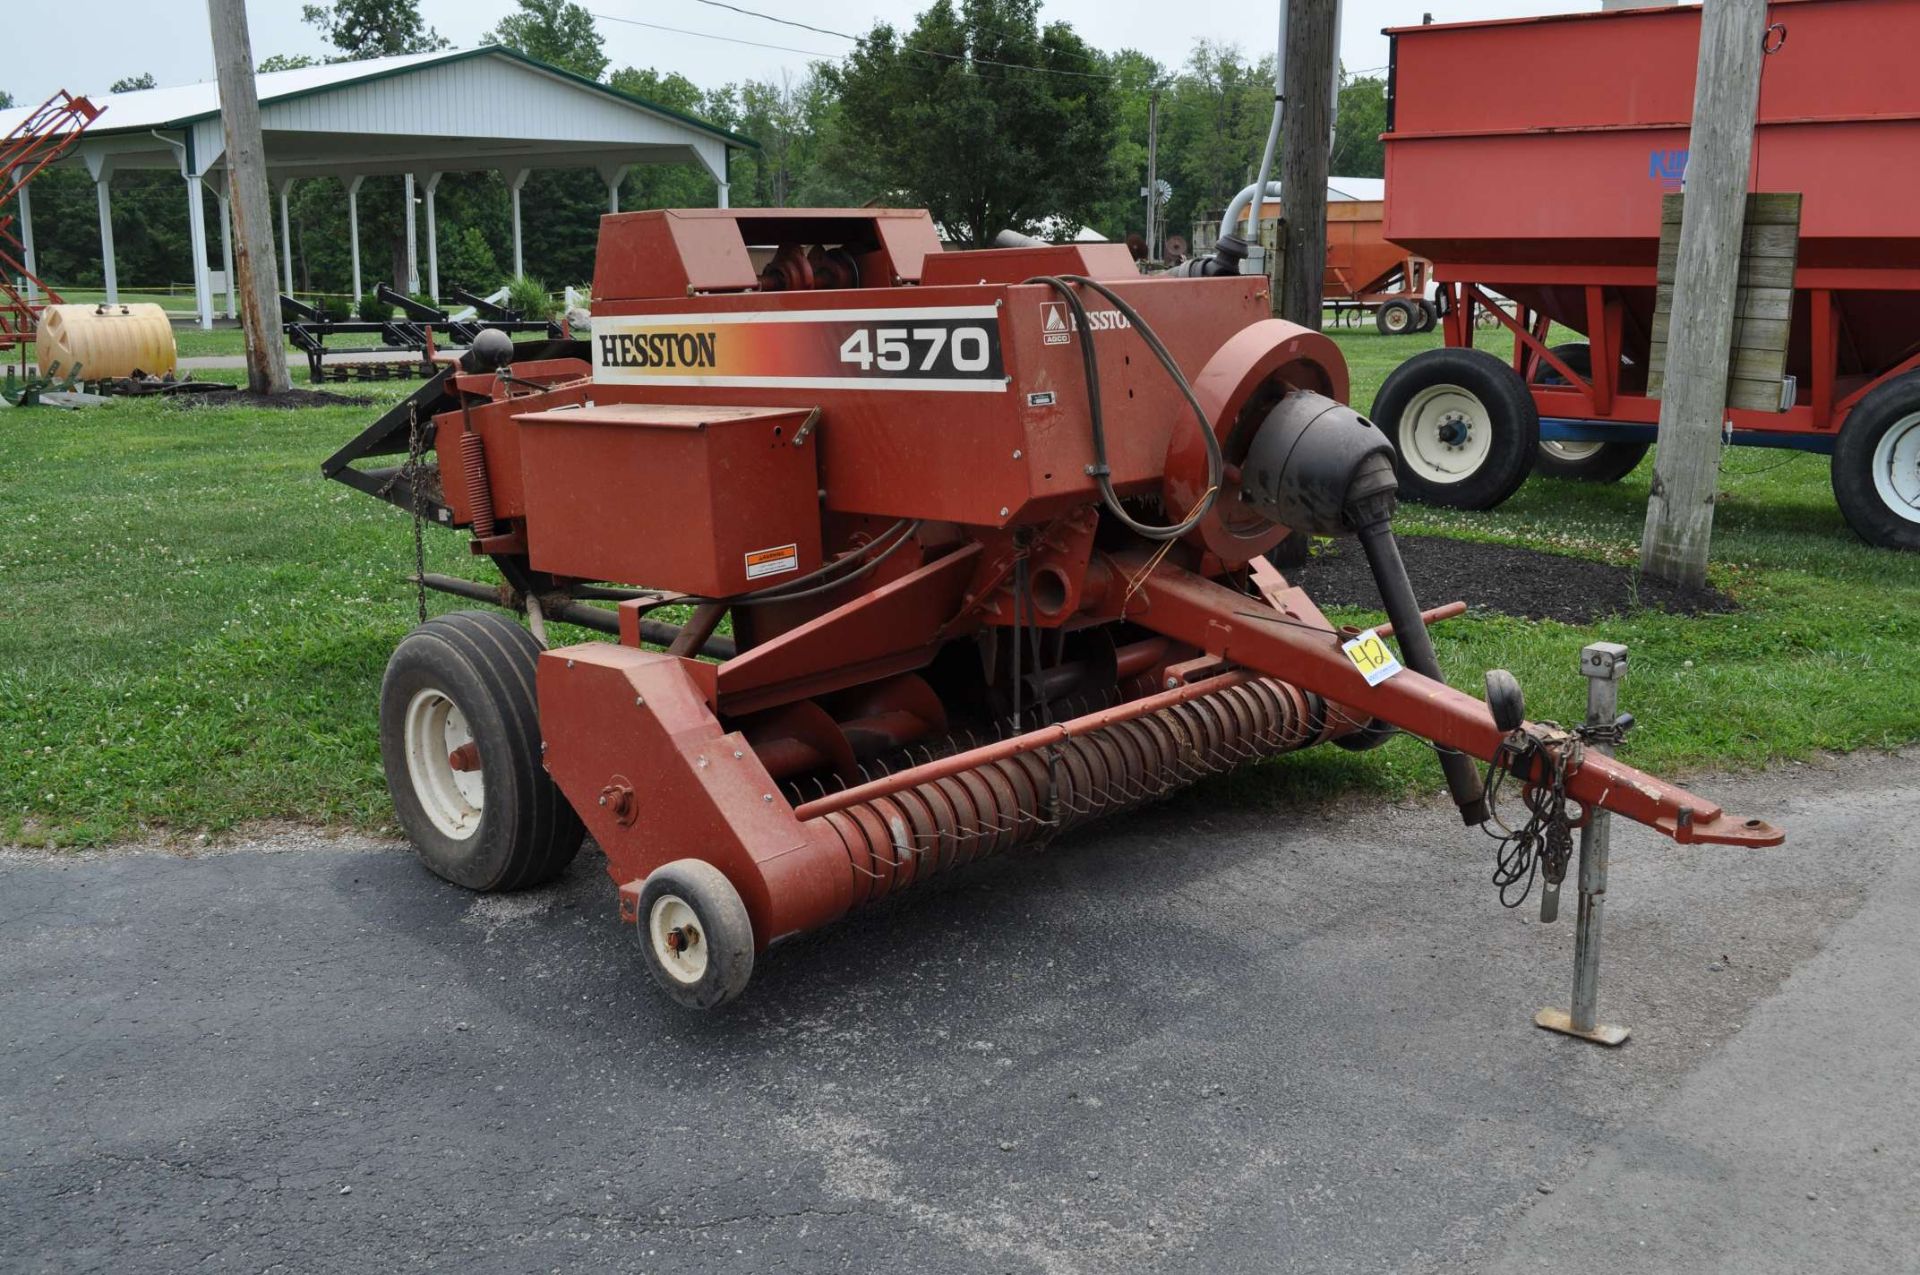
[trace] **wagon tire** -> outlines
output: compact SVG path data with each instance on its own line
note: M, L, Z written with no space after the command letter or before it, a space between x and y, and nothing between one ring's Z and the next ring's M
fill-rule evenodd
M1650 449L1648 443L1570 441L1542 439L1534 467L1535 472L1552 478L1599 483L1618 482L1637 468ZM1590 346L1585 343L1570 343L1551 347L1551 351L1580 376L1591 376ZM1551 365L1542 362L1533 378L1534 384L1563 385L1566 380Z
M1539 420L1531 394L1516 372L1492 355L1474 350L1448 347L1423 352L1404 362L1389 375L1373 402L1371 417L1395 445L1395 467L1403 497L1423 503L1478 511L1501 505L1524 482L1538 452Z
M731 1000L745 988L751 976L754 958L754 939L750 917L741 897L723 873L706 861L688 858L671 862L651 872L641 887L636 927L642 951L651 975L670 998L689 1008L710 1009Z
M1438 309L1433 301L1422 297L1416 302L1420 313L1417 331L1422 333L1430 331L1436 326L1439 316Z
M380 692L379 735L384 770L400 826L429 870L452 883L480 892L510 891L541 885L559 875L577 854L585 834L580 820L543 768L535 686L538 645L526 630L500 613L462 610L430 619L403 639L388 662Z
M1419 331L1420 316L1410 303L1403 301L1389 301L1380 306L1375 315L1377 331L1383 335L1397 336Z
M1920 373L1908 373L1872 390L1852 409L1840 431L1831 460L1831 481L1838 506L1849 525L1862 539L1881 547L1920 551Z

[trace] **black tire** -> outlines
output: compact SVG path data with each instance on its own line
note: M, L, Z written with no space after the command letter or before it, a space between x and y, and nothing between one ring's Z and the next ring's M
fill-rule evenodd
M1831 458L1830 477L1837 503L1847 522L1862 539L1879 547L1920 551L1920 438L1920 372L1904 374L1871 391L1852 409L1841 429Z
M1553 478L1600 483L1617 482L1637 468L1650 449L1650 444L1630 442L1577 443L1542 440L1534 467L1535 472ZM1591 376L1590 349L1588 343L1570 343L1551 347L1552 352L1580 376ZM1533 377L1535 384L1552 385L1565 384L1565 378L1549 364L1542 362Z
M1488 353L1468 349L1442 348L1419 353L1399 366L1388 376L1373 403L1371 417L1395 445L1395 466L1402 496L1422 503L1474 510L1493 508L1508 498L1525 480L1538 451L1539 420L1530 392L1512 368ZM1484 452L1469 450L1476 425L1488 430ZM1421 420L1406 419L1409 407L1417 407ZM1457 444L1441 431L1451 429L1460 440Z
M691 857L663 865L648 876L641 890L636 928L644 958L654 979L673 1000L689 1008L711 1009L732 999L748 984L753 968L754 942L750 918L738 893L716 866Z
M1421 298L1416 302L1420 313L1418 331L1424 333L1432 330L1438 322L1438 311L1434 302L1425 298Z
M509 891L543 884L560 874L575 856L585 835L581 821L543 768L534 678L539 647L529 632L501 613L463 610L431 619L404 638L389 660L380 692L380 740L384 769L398 820L428 869L448 881L481 892ZM460 733L468 733L478 754L478 803L473 802L458 775L475 773L440 767L432 755ZM409 717L415 718L411 745Z
M1404 335L1418 331L1419 315L1412 305L1404 301L1389 301L1380 306L1375 315L1376 329L1383 335Z

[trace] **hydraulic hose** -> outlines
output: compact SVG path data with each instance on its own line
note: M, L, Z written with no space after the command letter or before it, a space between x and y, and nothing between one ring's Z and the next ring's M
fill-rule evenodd
M1406 665L1414 671L1441 683L1445 681L1387 517L1369 518L1356 529ZM1436 749L1451 796L1467 826L1482 824L1491 816L1479 771L1469 754L1444 747Z

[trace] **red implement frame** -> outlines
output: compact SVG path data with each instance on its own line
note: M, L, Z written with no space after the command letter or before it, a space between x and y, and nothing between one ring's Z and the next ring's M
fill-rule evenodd
M68 152L102 110L87 99L60 90L32 111L0 140L0 209L6 209L39 172ZM25 249L13 230L15 216L0 212L0 351L34 341L39 307L30 298L35 290L56 305L61 297L25 267ZM25 293L15 282L25 281Z

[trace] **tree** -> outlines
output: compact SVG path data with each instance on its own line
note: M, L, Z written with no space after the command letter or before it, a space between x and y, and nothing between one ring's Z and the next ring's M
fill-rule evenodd
M1380 137L1386 128L1386 83L1378 77L1345 78L1339 91L1335 138L1329 169L1331 175L1354 177L1384 177L1384 148Z
M258 74L305 68L321 64L321 60L306 54L274 54L262 60L257 67Z
M125 77L112 83L109 89L109 94L119 94L157 88L157 80L151 72L145 72L137 75Z
M302 20L318 29L344 56L332 60L347 60L434 51L451 47L451 43L425 24L419 12L418 0L337 0L331 5L307 4L302 7Z
M14 104L14 100L11 94L5 90L0 90L0 109L8 109L12 108Z
M1091 217L1113 180L1111 149L1117 113L1116 90L1102 59L1064 22L1040 27L1036 0L935 0L904 39L888 24L877 23L844 63L826 72L838 91L844 116L839 162L867 179L871 196L886 200L904 198L927 207L951 236L982 245L1003 227L1032 231L1051 218L1059 231L1070 234Z
M1235 47L1199 40L1180 77L1162 94L1159 173L1174 189L1165 214L1169 233L1186 234L1197 219L1216 216L1235 193L1254 181L1273 111L1271 58L1249 64Z
M507 16L481 39L483 43L503 44L539 61L571 71L597 81L608 66L602 39L595 27L593 15L579 5L562 0L516 0L521 12Z

